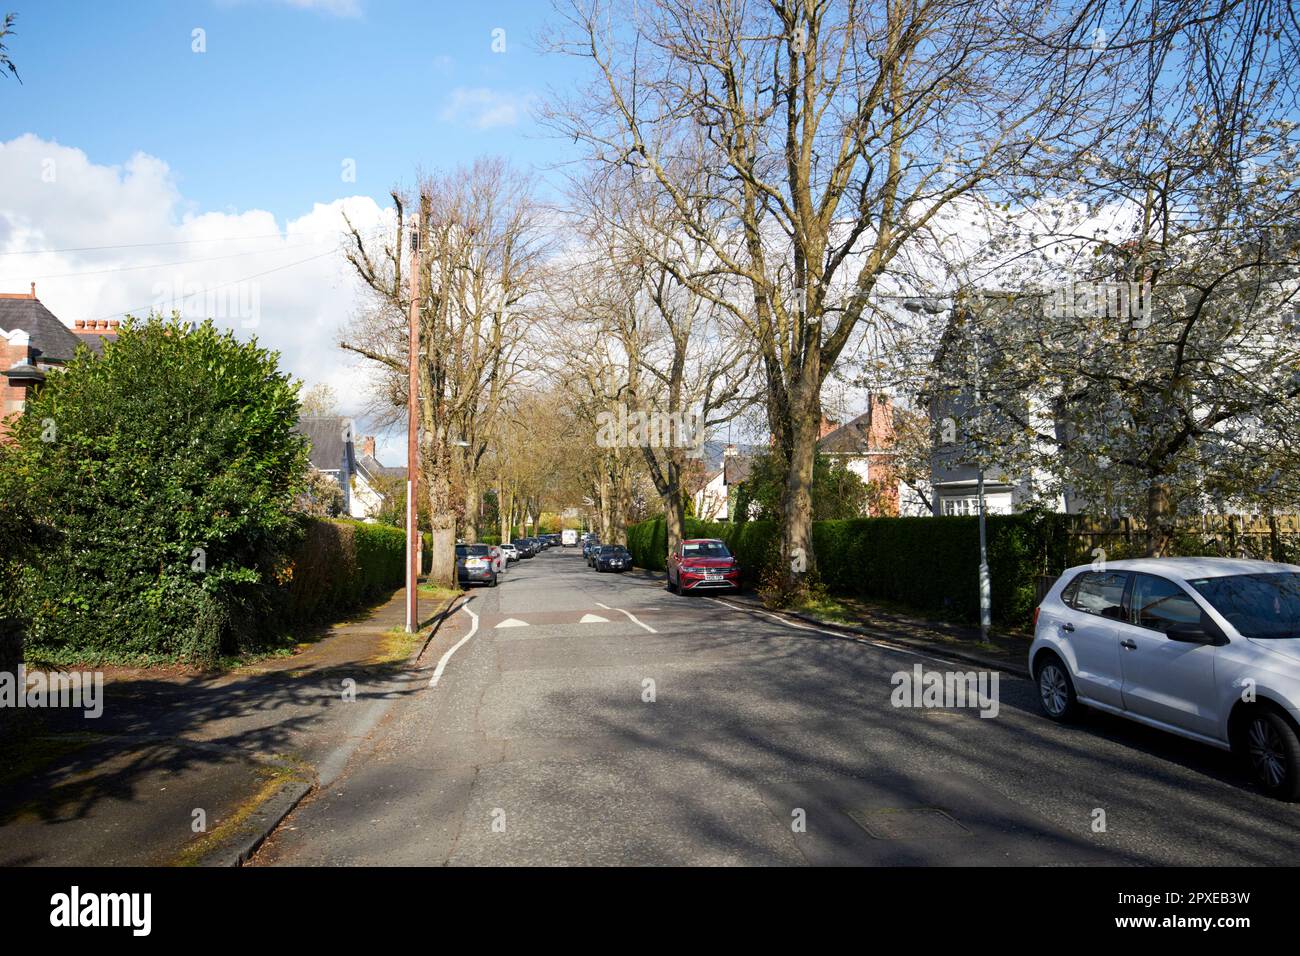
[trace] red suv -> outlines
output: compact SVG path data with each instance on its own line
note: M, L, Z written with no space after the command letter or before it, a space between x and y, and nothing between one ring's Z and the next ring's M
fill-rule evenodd
M669 554L667 565L667 590L682 594L703 590L725 589L735 591L740 591L740 566L723 541L716 539L688 539L682 541L675 551Z

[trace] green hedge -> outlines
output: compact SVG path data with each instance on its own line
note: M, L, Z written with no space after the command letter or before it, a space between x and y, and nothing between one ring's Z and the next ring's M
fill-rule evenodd
M26 626L25 652L30 660L55 663L122 663L178 659L207 664L226 654L263 646L288 630L339 615L405 584L405 537L401 529L349 520L327 520L301 516L301 534L288 553L272 561L264 581L219 593L173 590L156 603L135 600L136 589L119 590L107 587L97 590L101 617L122 622L118 629L65 633L50 640L50 629L44 626L44 608L36 607Z
M900 518L885 517L814 522L813 540L818 578L830 593L891 601L977 623L978 619L978 519L974 516ZM1038 513L986 517L994 620L1001 624L1024 625L1035 605L1035 579L1049 568L1063 568L1074 558L1067 524L1058 516ZM752 586L779 559L780 533L774 522L704 522L687 519L686 536L722 538L741 563L746 586ZM629 527L628 542L635 566L664 571L667 548L666 524L661 517Z

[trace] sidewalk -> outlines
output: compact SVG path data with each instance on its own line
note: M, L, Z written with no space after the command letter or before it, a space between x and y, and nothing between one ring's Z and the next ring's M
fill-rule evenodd
M723 595L724 599L732 603L843 633L847 636L861 636L918 650L924 650L978 666L1009 672L1025 678L1029 677L1027 658L1031 641L1028 637L996 630L991 630L987 642L981 640L979 629L925 618L914 614L888 609L858 599L835 597L834 601L850 612L847 618L832 617L803 610L774 610L766 608L752 590L736 595ZM635 569L635 573L652 580L667 581L664 572Z
M405 589L398 590L387 601L331 627L325 636L288 657L267 659L220 675L118 669L106 679L103 715L96 720L65 711L24 712L18 755L3 753L0 801L0 865L204 865L237 864L313 785L327 785L393 702L421 687L421 678L408 665L441 627L447 602L421 596L422 628L418 637L393 632L405 622Z

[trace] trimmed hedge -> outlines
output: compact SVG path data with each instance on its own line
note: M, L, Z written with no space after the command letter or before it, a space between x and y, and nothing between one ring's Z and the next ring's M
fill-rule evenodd
M400 529L381 524L367 524L359 521L306 519L304 537L289 562L287 570L288 580L279 600L279 616L284 623L316 620L334 613L351 609L389 590L401 587L405 582L405 533Z
M830 593L896 602L926 611L933 611L975 623L978 619L978 517L953 516L949 517L884 517L813 522L813 542L818 578ZM1002 625L1024 625L1028 620L1036 601L1035 579L1049 568L1060 568L1070 563L1072 548L1068 527L1060 516L1044 514L988 515L986 519L994 620ZM775 523L763 521L738 523L687 520L686 536L722 538L741 563L746 586L752 586L779 558L780 532ZM628 528L628 545L636 566L664 571L667 548L666 524L661 517Z

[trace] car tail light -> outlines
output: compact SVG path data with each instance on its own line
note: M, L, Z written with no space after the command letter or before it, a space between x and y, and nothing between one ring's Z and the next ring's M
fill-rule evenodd
M1038 622L1041 609L1041 605L1035 607L1033 611L1032 620L1032 625L1036 630Z

